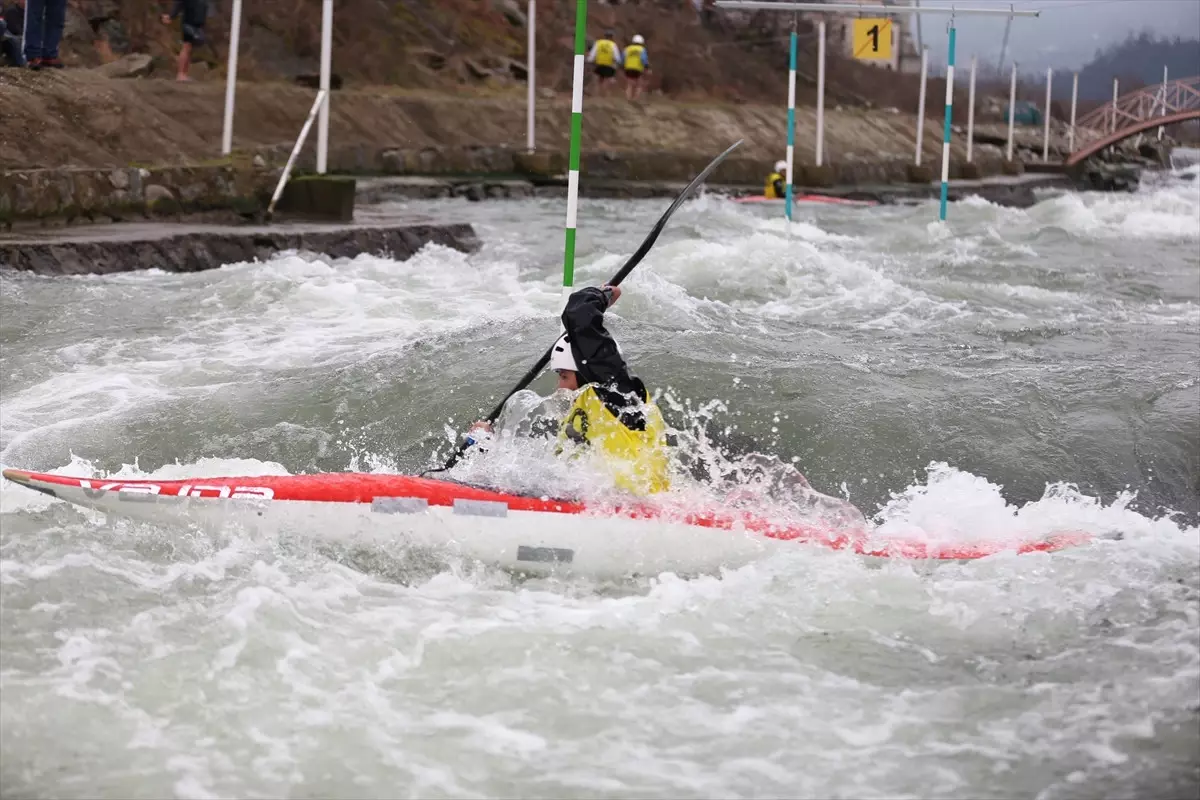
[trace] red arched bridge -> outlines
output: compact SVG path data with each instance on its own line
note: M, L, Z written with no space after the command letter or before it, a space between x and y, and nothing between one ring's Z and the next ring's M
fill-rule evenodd
M1076 120L1076 148L1063 163L1067 166L1073 166L1104 149L1139 133L1162 126L1200 118L1200 75L1140 89L1119 97L1115 104L1108 103Z

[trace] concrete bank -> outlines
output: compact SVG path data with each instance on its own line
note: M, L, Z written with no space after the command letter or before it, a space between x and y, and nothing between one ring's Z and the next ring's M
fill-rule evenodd
M402 260L410 257L431 242L469 253L478 249L480 243L471 224L437 224L416 218L412 222L353 226L284 224L268 227L162 223L123 223L0 237L0 267L49 275L102 274L157 268L168 272L192 272L215 268L224 264L262 260L287 250L310 251L336 258L368 253Z
M400 200L424 200L462 197L474 202L503 198L565 197L568 183L563 179L546 179L535 181L512 179L406 177L358 178L357 200L365 205ZM952 202L974 195L1001 206L1027 208L1038 202L1034 190L1069 190L1076 187L1074 181L1064 174L1043 173L1014 176L998 176L977 180L953 180L947 194ZM872 184L825 187L796 187L797 194L810 193L857 200L867 200L886 205L922 202L940 197L940 182L912 184ZM675 197L687 184L683 181L630 181L594 179L580 184L580 195L586 197L634 199ZM709 194L733 197L762 194L762 187L756 184L709 184L703 190Z

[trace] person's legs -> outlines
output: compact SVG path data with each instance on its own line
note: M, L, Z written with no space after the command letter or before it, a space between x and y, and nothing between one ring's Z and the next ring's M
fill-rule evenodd
M44 26L42 46L42 57L44 62L48 62L47 66L58 67L62 66L59 56L59 48L65 25L66 0L44 0L45 10Z
M192 50L192 45L189 41L182 44L177 63L177 81L190 81L189 72Z
M46 0L27 0L24 30L24 56L30 67L39 69L42 56L42 46Z
M0 51L2 51L5 63L11 66L18 67L25 66L25 62L21 52L21 40L15 36L5 35L0 41Z

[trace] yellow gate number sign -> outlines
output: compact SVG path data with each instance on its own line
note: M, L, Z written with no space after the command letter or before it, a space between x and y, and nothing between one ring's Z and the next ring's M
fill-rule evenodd
M855 58L866 60L892 60L892 21L888 18L854 19L853 40L853 54Z

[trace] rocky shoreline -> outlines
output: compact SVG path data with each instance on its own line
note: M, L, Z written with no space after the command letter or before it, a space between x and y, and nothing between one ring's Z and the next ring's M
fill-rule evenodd
M410 223L369 226L322 226L282 225L269 228L260 226L183 225L167 223L129 224L90 227L65 234L0 240L0 267L46 275L105 274L158 268L170 272L193 272L216 268L226 264L264 260L288 250L317 252L333 258L351 258L366 252L403 261L431 243L471 253L481 246L475 231L470 224Z

